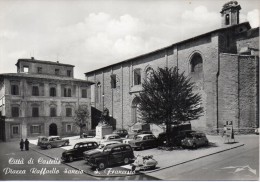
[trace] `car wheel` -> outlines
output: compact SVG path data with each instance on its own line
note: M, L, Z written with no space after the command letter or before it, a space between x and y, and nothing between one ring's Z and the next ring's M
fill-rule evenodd
M197 147L196 143L193 143L192 147L194 148L192 149L196 149Z
M98 167L101 171L102 170L106 168L106 166L104 162L100 162L98 165Z
M68 160L69 162L73 162L73 156L68 156Z
M209 144L209 142L207 140L205 143L205 146L208 146Z
M51 149L53 147L50 145L51 144L47 145L47 149Z
M124 158L124 164L128 164L129 162L129 158Z

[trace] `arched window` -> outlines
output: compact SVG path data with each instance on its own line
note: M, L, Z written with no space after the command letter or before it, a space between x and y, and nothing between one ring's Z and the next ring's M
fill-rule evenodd
M134 78L134 85L141 85L141 69L135 69L134 72L133 76Z
M201 55L197 53L195 53L192 58L190 62L191 68L191 72L194 73L198 73L203 72L203 63Z
M56 95L56 88L55 87L51 87L50 90L50 96L55 97Z

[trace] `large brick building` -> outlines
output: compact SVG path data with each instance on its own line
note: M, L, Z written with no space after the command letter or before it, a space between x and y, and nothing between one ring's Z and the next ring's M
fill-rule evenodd
M255 127L259 127L259 122L258 118L259 114L259 78L259 28L251 28L249 22L239 23L239 15L240 5L233 1L224 5L220 13L222 17L221 28L171 45L167 47L114 64L95 70L85 73L86 79L96 83L92 88L93 93L92 106L101 112L104 108L108 108L117 128L128 128L139 120L138 113L138 101L135 96L142 90L142 82L148 76L151 69L156 69L159 67L173 67L177 66L180 72L185 72L196 85L193 92L199 92L203 98L201 104L204 108L204 115L197 120L191 121L192 127L198 129L211 132L216 132L223 128L225 121L233 121L235 130L241 132L251 132Z
M75 109L80 105L88 107L90 114L90 88L91 82L74 78L74 65L64 64L57 62L43 61L32 59L19 59L16 64L17 68L17 73L12 73L0 74L0 107L1 121L0 125L1 139L9 141L8 140L15 138L23 138L44 135L57 135L66 136L78 134L79 128L76 126L73 118ZM89 128L91 127L91 123L89 122Z

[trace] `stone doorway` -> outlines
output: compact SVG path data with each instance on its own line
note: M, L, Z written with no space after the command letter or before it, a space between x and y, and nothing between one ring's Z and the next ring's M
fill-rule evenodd
M53 123L50 125L49 126L49 136L57 136L58 134L57 129L57 125Z

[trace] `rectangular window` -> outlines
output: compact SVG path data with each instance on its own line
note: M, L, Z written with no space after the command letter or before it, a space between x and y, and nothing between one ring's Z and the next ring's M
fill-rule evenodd
M29 67L28 66L24 66L23 68L23 72L28 73L29 71Z
M13 125L12 128L12 134L14 135L18 135L19 133L19 125Z
M33 86L32 89L32 95L35 96L39 96L39 87L37 86Z
M72 109L70 108L66 108L66 117L71 117L72 115Z
M82 98L87 98L87 90L86 89L82 89Z
M12 117L19 117L19 107L12 107Z
M59 69L55 69L55 75L59 75Z
M55 97L56 95L56 88L52 87L51 89L50 87L50 96Z
M116 82L116 75L111 75L111 88L116 88L117 87Z
M72 132L72 125L71 124L67 124L66 127L66 132Z
M39 117L39 108L37 107L33 107L32 110L32 117Z
M71 70L67 70L67 76L70 77L71 77Z
M141 83L141 70L140 69L136 69L135 71L134 69L134 85L140 85Z
M42 67L38 67L37 70L37 72L41 74L42 72Z
M50 116L52 117L56 117L56 108L52 107L51 109L50 107Z
M19 89L18 85L11 85L11 95L19 95Z
M32 125L31 128L31 133L33 134L37 134L41 133L40 130L40 125Z

